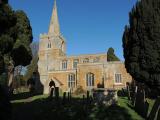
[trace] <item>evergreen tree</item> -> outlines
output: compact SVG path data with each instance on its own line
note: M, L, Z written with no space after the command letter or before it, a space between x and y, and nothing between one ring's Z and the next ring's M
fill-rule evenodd
M0 74L5 71L2 69L3 63L7 64L9 63L15 66L21 65L24 66L29 65L32 58L32 54L31 51L30 46L29 46L32 41L32 31L29 20L26 14L22 11L13 11L11 7L9 5L7 0L2 0L2 2L0 4L0 45L0 57L2 58L0 62L0 69L1 67ZM10 70L9 71L10 73Z
M120 59L115 55L114 50L112 47L108 49L107 54L107 61L120 61Z
M125 29L123 37L123 45L124 51L125 65L127 70L132 76L135 80L146 84L150 87L153 88L158 88L160 91L160 0L142 0L137 2L137 3L133 8L129 15L130 19L129 20L129 25L125 27Z

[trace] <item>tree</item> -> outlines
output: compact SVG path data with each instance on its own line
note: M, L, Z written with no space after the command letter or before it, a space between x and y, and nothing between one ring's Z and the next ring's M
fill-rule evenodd
M36 72L38 68L38 55L36 55L32 60L30 64L30 65L27 66L27 71L24 77L25 78L25 82L26 81L32 78L34 72Z
M112 47L108 49L107 54L107 61L120 61L120 59L115 55L114 50Z
M0 45L0 57L3 58L0 63L0 66L3 66L3 61L5 64L9 64L9 66L13 66L9 68L8 73L9 76L13 76L14 67L20 65L25 66L29 64L32 58L32 54L31 51L30 46L29 46L32 41L32 28L31 28L29 20L27 16L24 12L19 10L17 11L13 11L9 5L7 0L2 0L2 2L0 4ZM9 77L11 82L12 84L12 77ZM3 72L5 71L1 71L1 73Z
M123 45L124 51L125 65L127 70L132 76L135 80L139 82L144 83L150 87L151 88L155 88L159 90L160 90L160 0L142 0L137 2L137 3L133 8L129 15L130 19L129 20L129 25L126 26L125 29L123 36Z

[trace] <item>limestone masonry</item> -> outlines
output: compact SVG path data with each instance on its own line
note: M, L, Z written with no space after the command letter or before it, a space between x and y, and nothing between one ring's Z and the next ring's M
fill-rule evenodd
M39 57L38 65L38 69L40 76L40 80L44 87L44 94L48 94L49 92L49 84L52 79L55 82L56 86L60 88L61 91L70 91L70 90L74 92L78 87L82 87L85 90L90 90L94 88L101 87L114 89L118 89L122 88L126 86L126 82L130 82L133 78L127 73L123 62L107 62L107 53L99 54L90 54L74 56L67 56L66 53L66 42L63 36L61 35L57 11L56 1L55 0L51 19L48 34L41 34L40 37L39 49L38 53Z

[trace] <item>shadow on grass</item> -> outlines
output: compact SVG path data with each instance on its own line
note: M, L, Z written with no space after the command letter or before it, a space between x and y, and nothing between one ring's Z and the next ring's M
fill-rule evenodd
M70 103L62 104L61 105L62 101L61 97L57 103L54 99L52 100L48 99L50 98L44 98L42 99L38 99L31 102L21 103L13 103L13 111L12 120L85 120L85 119L87 116L87 111L86 106L87 105L83 104L82 100L77 98L72 100Z
M132 120L131 116L125 108L124 110L124 108L117 105L113 105L108 107L100 106L97 108L95 108L95 109L91 115L91 118L95 120Z
M11 100L17 100L26 99L32 97L36 95L41 95L43 93L34 93L26 92L22 92L24 93L14 94L11 96Z
M54 100L55 99L51 100L48 98L40 98L42 99L33 100L35 101L16 103L12 103L13 109L13 115L12 120L132 120L130 115L126 109L117 105L111 106L110 107L100 106L99 107L92 104L87 104L83 99L79 98L72 98L72 100L70 101L66 100L65 104L62 104L62 98L59 99L59 102L58 102Z

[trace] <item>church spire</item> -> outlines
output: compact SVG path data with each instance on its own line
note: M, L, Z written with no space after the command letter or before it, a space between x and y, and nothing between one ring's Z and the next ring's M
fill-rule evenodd
M60 34L60 30L58 17L57 10L56 0L54 0L54 5L51 18L50 22L49 29L48 33L51 34L56 35L54 36L59 36Z

